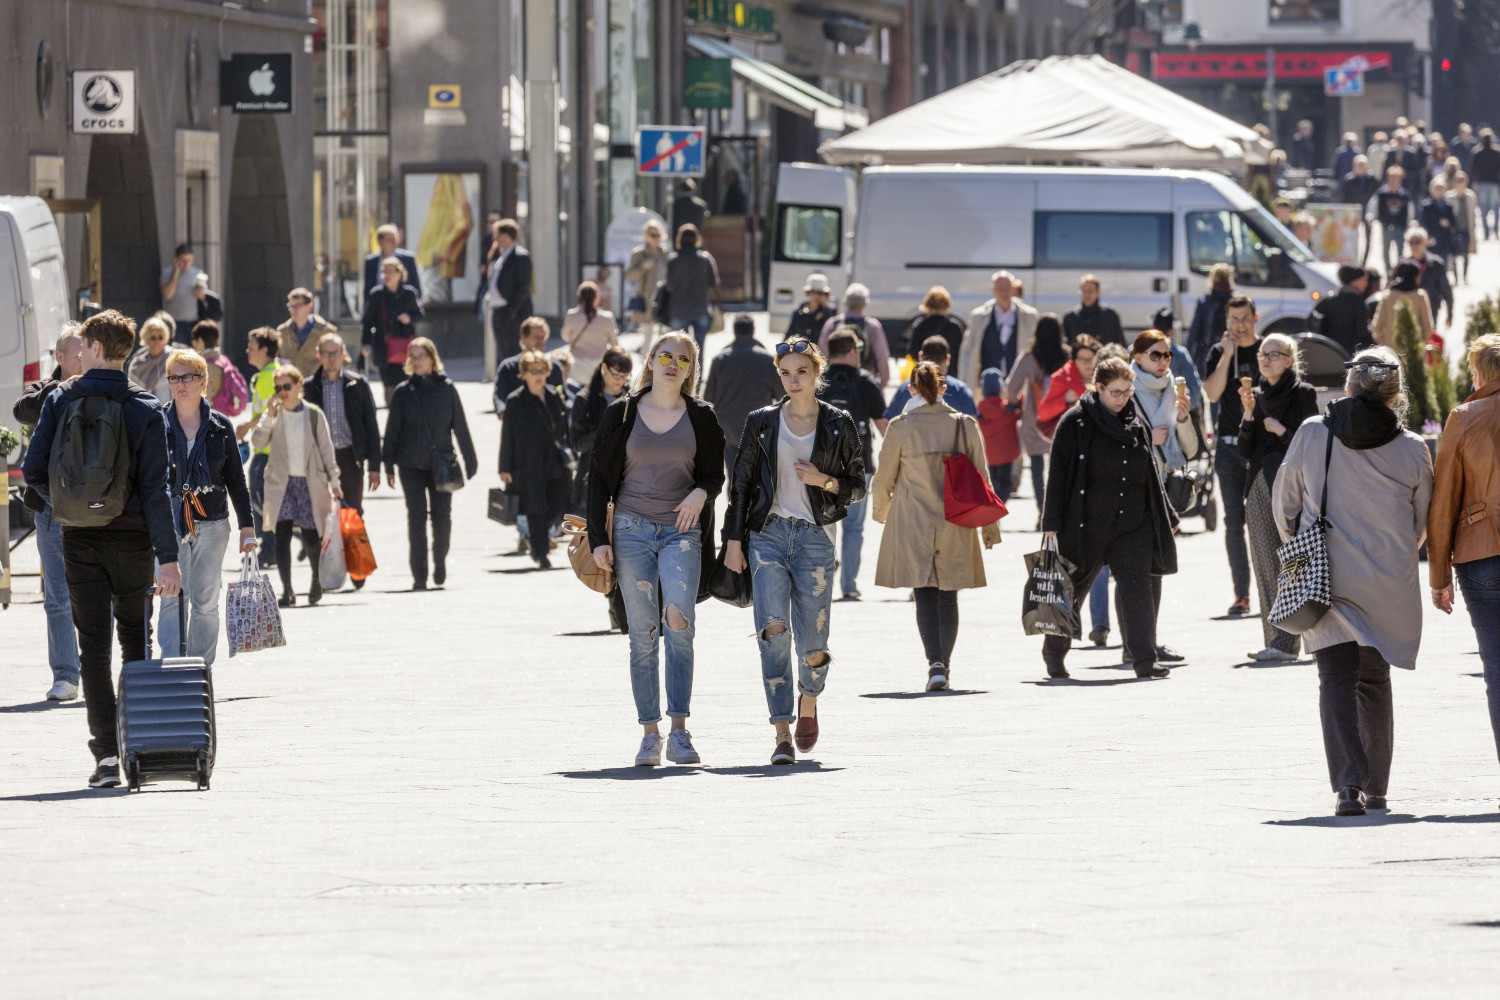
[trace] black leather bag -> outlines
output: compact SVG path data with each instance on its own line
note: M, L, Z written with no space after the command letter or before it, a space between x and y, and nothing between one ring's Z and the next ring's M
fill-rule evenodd
M654 321L663 325L670 325L671 319L671 305L670 294L666 280L661 280L657 285L653 293L651 303L651 314Z
M750 607L753 602L753 594L751 572L748 565L743 572L737 573L728 570L724 563L727 550L727 542L721 546L710 576L709 591L713 597L738 608Z
M463 488L465 480L457 455L449 448L441 447L434 441L429 421L418 392L414 391L411 405L419 414L427 438L432 449L431 469L434 483L434 489L439 492L454 493Z
M519 496L508 492L502 488L493 488L488 491L488 518L503 525L515 526L519 512Z

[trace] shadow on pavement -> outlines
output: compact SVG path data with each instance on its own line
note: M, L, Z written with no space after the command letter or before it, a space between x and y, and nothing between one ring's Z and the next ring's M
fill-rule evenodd
M1254 619L1259 619L1261 616L1257 613L1245 613L1247 614L1214 616L1209 620L1218 621L1246 621Z
M800 760L791 765L751 765L732 767L703 768L706 772L718 775L731 776L771 777L804 773L831 773L845 769L841 767L824 767L820 762L812 760Z
M858 695L862 698L873 699L905 700L931 698L952 697L989 694L988 690L976 690L950 689L949 690L928 692L922 691L909 691L870 693Z
M606 636L616 634L616 630L612 629L604 629L600 630L558 633L556 635L560 637L589 637Z
M1256 669L1266 669L1312 665L1316 663L1316 659L1299 659L1290 661L1263 661L1249 660L1232 664L1233 669L1247 668Z
M1024 681L1019 683L1045 687L1087 687L1110 686L1133 683L1143 678L1129 677L1109 678L1093 680L1087 680L1075 678L1048 678Z
M1493 824L1500 823L1500 812L1473 814L1416 816L1411 814L1383 813L1375 812L1363 816L1339 817L1328 815L1292 820L1268 820L1264 825L1307 827L1323 827L1376 826L1418 823Z
M39 802L65 801L92 798L122 797L131 794L125 786L115 788L99 789L86 788L63 791L0 797L0 802L18 802L22 801Z
M80 698L65 702L48 700L31 703L0 707L0 714L27 713L47 711L54 709L83 707L85 702Z
M589 771L553 772L559 776L572 779L599 780L648 780L665 778L677 775L708 774L727 776L754 776L761 777L810 772L828 773L845 769L840 767L826 768L819 761L806 760L790 765L751 765L731 767L704 767L699 765L651 767L639 766L605 768Z

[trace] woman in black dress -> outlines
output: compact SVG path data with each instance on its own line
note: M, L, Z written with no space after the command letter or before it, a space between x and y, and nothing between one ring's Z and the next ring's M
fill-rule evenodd
M543 351L525 351L518 360L523 384L507 396L499 459L500 478L510 492L519 495L519 512L528 518L529 551L539 570L552 568L548 556L550 527L564 515L569 499L573 459L568 443L568 414L559 388L547 385L552 363Z

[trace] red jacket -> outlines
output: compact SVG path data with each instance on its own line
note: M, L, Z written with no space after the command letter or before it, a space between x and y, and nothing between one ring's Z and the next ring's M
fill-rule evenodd
M1008 406L1003 396L990 396L981 400L978 405L978 421L984 440L987 463L994 466L1011 464L1020 455L1021 449L1017 427L1022 415Z
M1059 419L1073 404L1068 401L1065 394L1070 389L1080 398L1087 388L1075 363L1071 360L1051 376L1047 391L1037 408L1037 419L1039 423L1045 423Z

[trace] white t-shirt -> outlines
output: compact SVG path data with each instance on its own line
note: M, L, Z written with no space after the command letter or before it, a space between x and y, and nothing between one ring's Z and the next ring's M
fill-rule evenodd
M287 450L289 476L305 476L309 410L305 404L299 411L283 410L280 418Z
M808 486L797 476L796 461L810 461L816 432L816 426L804 436L793 435L783 415L777 442L777 488L771 512L780 516L815 523L807 494Z

